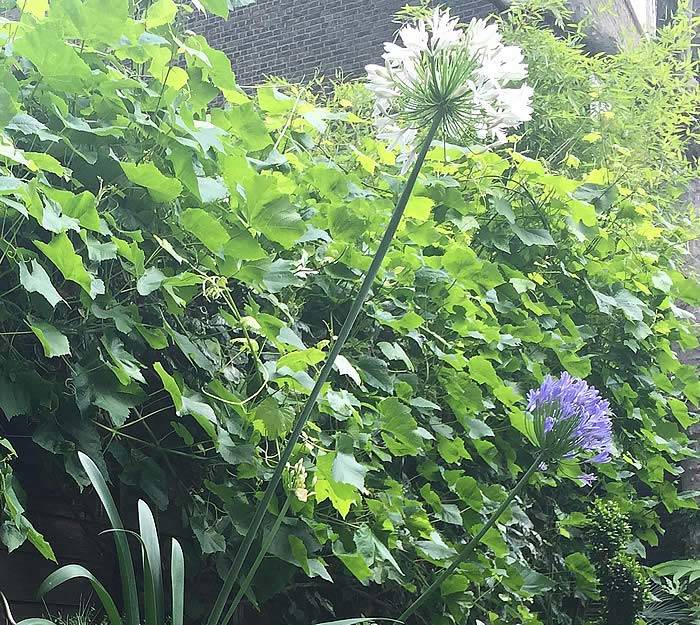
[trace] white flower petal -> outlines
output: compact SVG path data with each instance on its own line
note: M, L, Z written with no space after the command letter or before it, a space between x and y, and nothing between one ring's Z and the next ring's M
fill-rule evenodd
M460 105L459 118L451 127L456 132L475 135L481 140L505 141L508 129L532 118L532 88L520 82L527 78L527 68L520 47L503 45L497 25L484 19L474 19L465 27L446 9L435 9L429 17L404 26L400 29L397 42L384 44L383 65L367 65L368 86L375 96L374 119L378 137L402 151L401 162L404 166L414 158L419 134L422 130L419 111L421 102L431 90L422 89L419 80L433 80L439 84L438 77L451 70L449 63L476 63L470 75L464 77L462 84L451 83L451 93L439 95ZM400 107L412 94L416 100L411 102L411 116L403 119ZM426 115L434 109L434 103L426 101ZM433 65L429 73L425 71L429 58ZM457 140L461 137L445 137L449 140Z

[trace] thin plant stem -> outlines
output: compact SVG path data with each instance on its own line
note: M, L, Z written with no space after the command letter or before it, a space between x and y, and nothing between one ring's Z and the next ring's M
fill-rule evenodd
M240 602L250 586L255 575L259 567L267 553L279 529L292 501L291 496L288 496L273 525L268 535L264 540L254 562L245 578L240 584L239 589L223 619L222 625L226 625L231 621Z
M344 345L363 306L393 239L432 141L442 121L442 115L437 113L423 143L419 154L396 206L380 244L344 323L332 347L316 382L307 399L301 412L297 418L286 445L264 493L256 508L254 516L224 581L223 585L207 621L207 625L225 625L220 620L231 592L267 511L269 505L281 480L283 472L293 452L294 446L298 440L309 418L323 387L331 372L334 364Z
M544 458L544 452L540 452L531 465L508 495L477 534L460 551L448 568L442 571L425 591L396 619L403 623L418 610L449 576L453 574L458 568L474 550L484 536L498 520L513 500L523 489L528 483L532 475L540 466Z

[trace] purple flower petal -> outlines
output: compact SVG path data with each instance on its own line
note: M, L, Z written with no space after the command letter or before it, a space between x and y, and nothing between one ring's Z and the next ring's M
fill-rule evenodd
M548 375L539 388L531 390L528 395L528 411L541 419L543 445L554 444L561 457L570 458L583 453L590 462L600 464L610 461L612 446L612 422L609 402L602 398L598 390L583 380L574 378L565 372L558 379Z
M582 474L578 476L578 479L582 481L586 486L590 486L594 483L596 478L593 474L586 473L582 473Z

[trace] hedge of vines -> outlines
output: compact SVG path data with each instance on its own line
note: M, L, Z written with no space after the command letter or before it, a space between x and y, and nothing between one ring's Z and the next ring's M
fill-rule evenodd
M88 485L76 452L86 452L123 492L145 497L167 518L183 525L190 573L188 610L196 617L234 552L291 426L379 239L402 183L393 152L372 137L362 90L341 85L330 101L289 85L239 89L226 56L180 26L189 6L169 0L26 0L17 19L0 21L5 53L0 61L0 421L5 457L2 466L2 541L11 551L28 539L49 559L54 555L27 512L33 476L21 470L23 453L31 454L58 483ZM676 352L698 346L685 306L700 305L698 284L684 272L683 254L693 226L682 200L688 122L698 96L682 83L687 61L664 55L666 73L648 88L631 74L639 59L594 60L537 25L537 14L515 13L504 27L529 53L538 109L536 121L497 153L450 146L435 146L373 293L297 450L285 488L295 500L246 601L289 624L364 614L395 616L497 506L534 454L524 431L524 394L547 374L567 371L602 388L615 412L616 454L591 488L577 480L578 468L570 465L554 477L540 476L485 538L477 555L447 582L424 614L432 623L579 623L598 594L596 573L579 538L588 502L595 496L615 500L631 521L638 553L660 541L662 514L697 507L691 494L678 493L679 462L693 454L686 434L700 399L696 369L681 362ZM679 47L689 31L687 23L673 26L646 51L645 62L657 68L656 50ZM654 137L639 133L652 104L668 114L646 122ZM201 0L208 10L227 13L225 0ZM570 80L552 86L550 62ZM637 79L637 101L626 97Z

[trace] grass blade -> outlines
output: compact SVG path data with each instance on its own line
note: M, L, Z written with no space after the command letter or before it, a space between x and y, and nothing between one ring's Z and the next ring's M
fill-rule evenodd
M36 618L31 618L25 619L17 623L13 616L7 599L4 593L0 592L0 596L5 612L7 622L11 625L54 625L56 624L46 619Z
M127 539L123 532L115 532L115 543L117 552L123 596L124 607L127 625L140 625L138 597L133 561ZM88 456L79 452L79 459L102 503L114 529L123 529L123 524L115 503L100 470Z
M123 625L119 612L112 598L104 587L93 574L82 566L73 564L62 567L48 576L41 585L38 591L38 596L42 598L49 592L58 586L70 580L81 578L88 580L99 598L104 608L109 621L111 625Z
M164 621L164 604L161 555L157 531L153 515L148 505L140 499L138 505L139 528L143 547L144 589L144 599L145 621L146 625L161 625Z
M181 546L177 540L173 538L172 543L171 568L172 606L172 625L183 625L184 619L184 602L185 566L183 552Z

